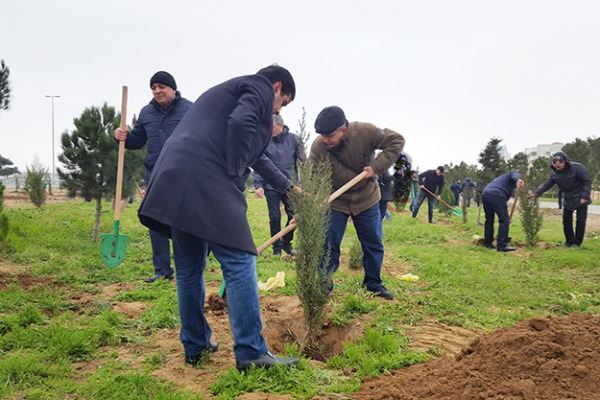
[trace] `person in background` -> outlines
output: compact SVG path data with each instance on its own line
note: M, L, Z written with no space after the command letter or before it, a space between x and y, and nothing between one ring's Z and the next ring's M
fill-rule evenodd
M462 192L461 183L459 179L455 180L454 180L450 187L455 197L454 206L458 206L460 202L460 196Z
M440 194L441 195L444 184L444 166L440 166L434 170L427 170L419 175L419 188L422 189L424 188L428 190L420 190L415 207L413 209L412 218L416 218L416 217L421 206L426 197L428 201L428 222L433 224L433 211L435 199L441 200Z
M180 337L185 353L185 365L197 365L207 353L217 350L218 344L211 341L212 331L203 312L206 292L203 273L207 263L208 246L219 263L227 286L227 305L237 369L243 371L251 367L294 366L300 361L295 358L283 358L271 354L262 334L256 267L257 251L246 214L245 183L251 167L276 189L283 190L291 187L291 181L263 154L271 138L273 124L272 115L295 99L296 89L292 76L283 66L271 65L260 70L255 74L237 77L209 89L200 96L165 144L156 164L138 214L140 221L150 228L172 237L177 278L177 293L181 326Z
M582 244L584 239L588 209L589 204L591 204L591 189L592 185L590 175L586 168L581 164L571 161L565 152L556 152L552 158L550 167L552 171L548 179L539 186L532 192L527 193L527 197L530 198L534 196L538 197L555 185L563 192L563 230L565 237L565 246L573 248L579 248ZM576 211L576 223L575 232L573 229L573 215Z
M144 179L147 186L158 157L166 141L192 105L190 101L182 97L177 87L174 77L170 73L163 71L158 71L150 78L150 87L152 91L153 97L149 104L142 108L137 121L130 133L127 129L117 128L114 133L115 139L119 141L125 140L125 148L133 150L145 147L147 152L144 162L146 171ZM159 279L173 279L174 270L171 266L171 259L169 238L151 229L149 232L152 250L152 257L154 268L154 276L145 279L146 282L151 283Z
M383 285L381 274L384 252L382 240L382 221L379 203L381 197L377 181L377 175L390 168L397 159L404 146L404 138L400 134L389 129L381 129L369 123L356 122L348 123L343 110L335 105L323 109L318 115L315 122L315 131L320 135L314 141L311 148L310 161L315 168L322 162L330 162L332 169L332 190L337 190L363 171L367 171L367 177L331 203L329 225L326 236L325 250L330 252L329 262L326 269L328 279L338 269L340 261L340 248L349 219L351 216L363 253L362 265L365 273L362 285L369 291L382 298L391 300L395 296ZM328 288L333 291L333 281ZM382 150L376 157L375 150Z
M494 248L493 242L494 238L494 219L497 214L499 222L496 250L499 252L508 252L516 250L516 248L508 246L509 236L510 221L507 203L509 199L513 194L515 187L518 189L523 187L524 183L518 171L514 171L500 176L491 181L484 189L481 197L485 214L484 237L484 245L490 249Z
M378 175L378 182L380 190L381 196L379 203L379 207L382 221L388 215L388 202L393 200L392 185L392 176L387 169Z
M303 152L299 137L295 134L290 132L288 127L284 125L283 118L279 115L273 115L273 128L272 137L266 150L264 155L271 160L276 167L289 179L298 179L297 164L303 160ZM254 182L255 192L258 198L266 198L271 236L275 236L281 229L281 210L280 205L283 204L287 218L286 227L290 222L294 216L290 201L285 190L278 190L268 183L264 179L257 171L254 171ZM293 235L293 230L282 238L273 244L273 256L280 256L282 250L289 255L296 255L292 245Z
M473 196L475 190L476 184L469 176L467 176L461 185L461 191L463 195L463 199L467 202L467 207L470 207L470 203Z

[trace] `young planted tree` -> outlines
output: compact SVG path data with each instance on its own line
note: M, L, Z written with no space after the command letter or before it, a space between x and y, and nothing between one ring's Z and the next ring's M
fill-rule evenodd
M10 72L8 67L5 64L4 60L0 60L0 110L8 110L10 103L10 93L9 76Z
M543 218L539 208L539 203L537 198L533 198L527 199L526 194L529 190L524 187L520 191L519 198L522 228L526 238L526 242L528 246L535 246L539 240L538 234L541 229Z
M31 165L26 167L27 172L26 172L24 188L32 203L38 208L45 204L46 198L46 190L48 183L48 169L43 166L37 157L36 157Z
M296 248L295 260L298 283L298 295L304 310L305 321L307 328L307 336L303 352L312 357L317 357L322 354L318 340L325 314L325 306L327 302L330 282L326 274L326 268L329 258L329 252L325 250L324 246L329 218L329 204L328 199L331 193L331 167L329 163L324 162L315 167L308 163L299 166L302 191L290 193L290 199L293 207L298 228L295 238Z
M117 166L117 160L118 146L113 137L113 132L120 124L120 116L116 115L115 109L105 103L102 108L94 107L86 108L79 118L74 119L75 131L62 133L61 140L63 153L59 155L59 161L65 166L66 170L56 169L61 180L61 187L67 190L68 196L73 197L79 195L86 201L96 201L95 219L92 236L92 240L96 241L98 237L103 198L112 194L116 186L109 184L115 181Z
M362 263L363 255L362 248L360 242L357 240L352 243L350 248L349 255L348 265L350 269L355 270L363 270L363 261Z

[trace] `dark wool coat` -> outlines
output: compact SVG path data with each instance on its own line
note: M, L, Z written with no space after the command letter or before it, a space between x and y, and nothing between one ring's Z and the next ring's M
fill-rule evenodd
M256 254L257 252L246 216L247 202L243 192L250 165L276 188L286 188L291 182L263 154L271 138L274 94L272 85L268 79L259 75L250 75L232 79L210 89L200 96L166 142L156 164L138 214L141 222L152 229L169 236L171 226L211 242Z
M534 192L536 196L540 196L555 184L563 193L563 206L569 210L574 210L580 206L580 199L587 199L587 204L591 204L591 179L589 173L583 165L571 161L565 153L561 152L556 152L553 157L562 156L565 160L565 166L563 171L558 171L551 165L552 172L549 178L537 188Z
M125 149L139 149L146 145L147 149L147 153L144 162L146 170L145 180L148 181L163 146L166 141L192 105L192 102L182 97L177 90L176 97L168 107L164 109L153 99L149 104L142 108L137 121L135 125L128 135L125 144Z
M509 198L513 195L518 180L521 178L519 172L515 170L509 173L500 176L491 181L485 188L482 193L483 196L488 195L492 195L497 196L503 200L504 202L508 202Z

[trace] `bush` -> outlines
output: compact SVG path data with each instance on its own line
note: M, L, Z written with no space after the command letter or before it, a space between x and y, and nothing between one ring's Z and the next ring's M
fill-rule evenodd
M27 171L25 179L25 184L24 189L29 196L31 201L35 206L40 207L45 203L46 197L46 189L48 185L48 172L39 161L37 157L31 166L26 167Z
M363 259L363 254L360 242L358 241L354 241L350 249L349 256L349 268L353 270L360 270L363 268L362 257Z
M539 208L539 204L537 198L526 199L527 190L522 190L519 196L519 200L521 208L521 220L523 232L525 233L527 245L530 246L534 246L539 240L538 234L542 226L543 218Z

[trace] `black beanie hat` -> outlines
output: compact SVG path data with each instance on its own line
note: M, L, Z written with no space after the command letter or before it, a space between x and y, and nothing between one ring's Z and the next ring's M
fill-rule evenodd
M152 85L156 83L160 83L170 87L174 90L177 90L177 86L174 78L172 75L165 71L157 71L152 77L150 81L150 87L152 87Z
M319 134L328 135L332 133L347 122L344 112L340 107L336 106L330 106L323 109L318 115L315 122L315 131Z

